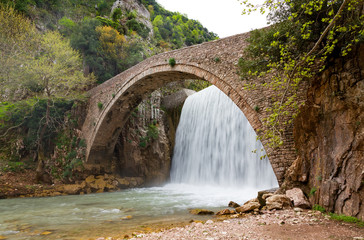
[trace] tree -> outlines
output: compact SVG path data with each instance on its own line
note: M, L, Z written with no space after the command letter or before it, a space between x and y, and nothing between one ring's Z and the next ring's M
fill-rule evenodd
M15 11L14 9L8 6L4 6L0 4L0 80L0 84L7 83L7 88L1 86L0 93L0 101L11 99L13 90L18 87L13 79L24 79L23 74L24 68L22 68L22 63L30 59L35 49L37 39L35 37L36 31L34 26L29 19Z
M13 95L21 89L26 89L29 93L26 97L30 98L35 96L39 99L35 102L29 101L25 107L45 107L45 111L39 109L35 114L43 113L45 114L39 117L39 121L31 123L37 125L38 129L35 134L34 138L36 143L38 164L37 173L39 177L43 174L44 156L44 142L47 129L56 121L52 114L54 103L59 102L58 98L71 99L76 97L75 93L80 94L85 87L93 81L93 77L84 77L82 69L82 60L78 52L71 47L69 41L62 38L61 34L55 31L49 31L43 34L36 32L34 25L23 16L10 7L0 7L0 44L2 57L1 60L3 64L0 73L0 78L2 86L1 91L8 94L2 96L2 100L10 100ZM10 128L16 128L22 125L26 121L22 118L22 122ZM7 104L10 106L5 108L11 111L13 104ZM1 137L5 136L8 131L7 129Z
M363 2L358 0L335 0L331 1L323 0L287 0L273 1L267 0L261 5L255 5L245 1L241 2L246 6L243 13L247 14L258 10L263 13L269 11L268 19L275 24L266 29L254 31L248 40L250 44L246 50L246 58L239 61L242 77L246 79L267 76L271 79L258 87L284 90L277 94L272 104L269 115L264 123L267 129L264 134L264 138L270 139L271 146L278 146L283 143L281 137L284 127L292 123L293 118L298 114L298 110L302 103L298 102L297 95L300 86L305 80L310 79L324 70L332 57L345 56L357 45L364 41L364 17L362 13ZM250 81L245 84L247 89L257 87Z
M33 80L44 92L44 96L47 100L45 116L41 119L38 140L38 161L37 176L40 178L43 174L44 158L44 146L42 142L44 135L52 120L51 111L53 100L58 97L69 97L73 96L73 93L81 90L91 82L92 78L87 78L83 76L82 67L82 60L77 51L71 48L69 41L64 40L58 32L54 31L50 31L42 35L39 44L39 49L33 59L25 63L24 63L27 75L28 78Z

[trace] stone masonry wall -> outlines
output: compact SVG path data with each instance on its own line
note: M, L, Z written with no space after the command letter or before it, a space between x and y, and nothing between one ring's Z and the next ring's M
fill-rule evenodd
M89 92L90 97L87 117L83 129L84 137L87 143L87 164L89 168L94 168L100 171L107 171L110 163L117 139L120 134L122 128L132 111L146 95L172 81L191 79L199 79L208 81L216 86L232 99L235 104L241 109L258 135L262 135L259 130L263 129L262 121L267 115L266 109L270 106L272 97L277 96L279 92L263 89L245 90L244 85L239 76L237 66L240 57L244 57L244 49L247 45L246 38L250 35L247 33L238 35L153 56L130 69L118 75L99 86ZM286 126L283 134L284 142L281 148L273 149L269 148L266 141L262 141L279 183L283 182L286 170L296 158L293 137L293 126ZM170 58L176 59L176 64L173 68L167 63ZM255 106L259 106L259 112L253 110Z

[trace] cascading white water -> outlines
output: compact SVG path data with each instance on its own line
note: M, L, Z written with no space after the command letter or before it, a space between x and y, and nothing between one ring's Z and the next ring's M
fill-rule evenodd
M259 158L265 154L263 148L260 142L256 140L257 136L246 118L239 108L234 104L230 98L213 85L187 98L184 104L176 135L176 140L171 171L171 182L198 185L204 185L233 187L263 189L274 187L278 185L271 166L267 158L261 159ZM256 154L252 152L256 150Z

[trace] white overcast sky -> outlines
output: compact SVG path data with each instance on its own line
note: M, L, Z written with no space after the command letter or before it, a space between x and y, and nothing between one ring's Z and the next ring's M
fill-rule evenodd
M243 16L242 14L243 7L238 0L155 0L167 10L175 12L179 12L183 14L187 14L188 18L197 20L210 31L216 33L221 38L245 32L266 26L266 18L259 13L255 13L252 15ZM260 1L254 0L253 3L262 2Z

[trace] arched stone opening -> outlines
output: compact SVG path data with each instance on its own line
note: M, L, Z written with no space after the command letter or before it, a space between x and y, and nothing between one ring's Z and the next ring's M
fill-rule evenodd
M245 115L255 131L262 128L258 115L239 93L239 89L234 88L222 79L201 68L191 65L184 65L180 64L172 67L166 64L149 68L139 74L121 82L119 87L114 83L114 87L108 89L118 89L113 92L105 93L101 91L102 98L97 96L92 96L89 103L95 106L89 106L89 111L83 129L84 135L87 142L86 163L86 167L95 169L100 172L106 172L110 171L110 165L114 152L116 142L125 123L129 117L132 111L142 100L146 95L170 82L179 81L190 79L198 79L208 81L217 87L229 97L242 111ZM270 160L278 180L280 180L273 163L275 160L273 155ZM96 105L100 106L100 102L103 109L95 109ZM265 148L269 156L271 148ZM97 88L90 93L96 94Z

